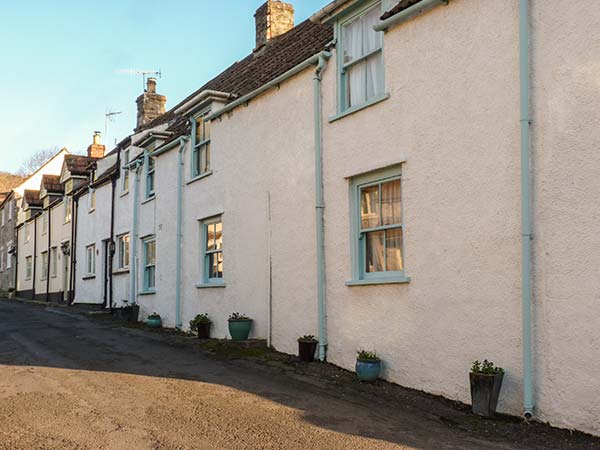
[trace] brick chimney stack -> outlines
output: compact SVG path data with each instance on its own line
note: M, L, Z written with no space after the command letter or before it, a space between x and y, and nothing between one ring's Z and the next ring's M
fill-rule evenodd
M137 104L137 122L136 129L148 123L157 117L165 113L165 108L167 97L156 93L156 78L148 78L145 92L137 98L136 102Z
M100 143L101 134L99 131L95 131L93 137L93 143L88 147L87 152L88 157L99 158L104 157L105 151L105 146Z
M258 50L268 43L272 39L280 35L285 33L294 27L294 9L292 4L287 3L277 0L267 0L264 4L257 9L255 14L256 38L256 47L254 51Z

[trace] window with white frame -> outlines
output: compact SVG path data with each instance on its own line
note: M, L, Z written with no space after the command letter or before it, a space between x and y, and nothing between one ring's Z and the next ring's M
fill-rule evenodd
M66 195L63 199L64 205L64 219L65 223L70 221L72 217L72 208L71 197L67 196Z
M47 279L48 271L48 264L49 262L48 257L48 253L49 252L45 251L41 253L42 259L42 265L41 270L40 279L43 280Z
M202 242L204 258L203 267L203 283L223 283L223 229L221 216L211 219L205 220L202 224Z
M404 271L404 229L403 222L401 177L400 168L397 167L353 178L351 191L353 208L353 277L355 281L374 281L403 282L408 281Z
M58 256L57 247L52 247L50 251L50 273L52 278L54 278L57 276Z
M130 150L126 150L123 152L122 173L122 179L121 190L123 193L128 192L129 188L129 168L127 167L130 161Z
M25 278L26 280L30 280L32 277L32 256L27 256L25 259L25 268L26 266L25 275L26 273Z
M93 244L86 247L86 258L85 260L86 264L85 269L86 267L86 276L93 276L95 273L95 264L96 266L95 259L96 254L95 249L95 245Z
M155 193L155 160L153 157L147 156L146 175L146 198L152 197Z
M210 112L206 111L194 117L192 121L192 177L197 177L210 172L211 168L210 137L210 121L206 121L204 120Z
M48 227L48 215L50 210L48 209L47 211L43 211L42 214L42 229L41 234L44 235L47 233Z
M156 241L154 236L143 239L143 290L146 292L153 292L156 286L155 280L156 276Z
M338 71L339 71L339 111L342 112L350 108L359 106L384 95L385 91L384 80L384 69L382 48L383 44L383 33L374 31L372 26L378 23L381 15L381 5L379 1L364 9L357 11L350 17L340 22L338 30L340 35L338 52L340 56Z
M130 238L129 234L124 234L117 237L117 269L125 269L129 267L130 242Z

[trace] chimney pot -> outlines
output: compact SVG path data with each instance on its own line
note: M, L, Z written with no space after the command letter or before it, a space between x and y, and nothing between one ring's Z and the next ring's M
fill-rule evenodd
M156 78L150 77L147 81L147 87L146 91L149 93L156 93L156 87L157 81L156 83Z
M257 9L255 14L256 42L256 46L254 50L257 51L265 45L272 39L287 32L294 27L294 9L292 4L286 3L279 0L267 0L264 4Z

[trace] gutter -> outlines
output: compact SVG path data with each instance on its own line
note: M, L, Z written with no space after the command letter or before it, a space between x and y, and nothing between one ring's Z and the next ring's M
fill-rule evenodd
M522 275L522 335L523 357L523 414L526 419L532 419L535 405L534 397L532 353L532 322L531 311L532 307L531 278L532 242L533 236L531 218L531 186L530 163L530 129L532 122L529 103L530 99L530 65L529 44L530 40L529 17L529 0L519 0L519 48L520 76L520 131L521 191L521 233L522 253L521 257Z
M207 116L204 120L207 121L213 120L243 104L247 103L252 99L272 88L276 87L284 81L310 67L318 64L321 56L326 55L326 59L330 57L330 52L323 51L317 54L316 54L279 76L251 92L226 105L217 111Z
M182 329L181 300L181 289L182 277L181 273L182 269L182 242L183 238L182 227L182 201L184 180L183 179L183 166L184 168L183 154L185 150L186 142L190 139L187 136L179 138L178 165L177 205L176 258L176 274L175 297L175 304L176 310L175 312L176 328Z
M441 4L448 5L449 0L423 0L418 3L413 5L394 15L374 25L373 28L376 31L384 31L393 26L407 21L415 16L427 11Z
M324 362L326 358L327 342L326 311L325 303L326 297L324 231L324 213L323 164L322 132L323 120L321 85L323 72L331 55L329 52L321 52L318 56L316 69L313 77L314 113L314 135L315 157L315 197L316 219L317 281L318 317L319 355L319 360Z

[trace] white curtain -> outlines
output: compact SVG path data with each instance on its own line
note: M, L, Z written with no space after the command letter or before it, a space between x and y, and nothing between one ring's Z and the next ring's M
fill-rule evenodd
M344 27L344 63L349 63L362 56L363 52L362 37L363 25L362 20L357 20ZM365 98L364 88L365 84L365 70L364 63L358 63L347 70L347 84L348 106L352 106L364 102Z
M381 53L367 59L366 66L366 92L365 99L371 98L383 92L383 62ZM364 16L363 21L364 50L363 54L367 54L377 49L380 49L382 45L382 33L374 31L372 27L379 22L380 11L379 7L374 7Z

